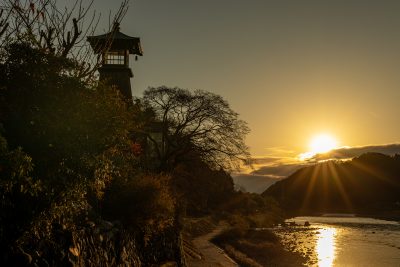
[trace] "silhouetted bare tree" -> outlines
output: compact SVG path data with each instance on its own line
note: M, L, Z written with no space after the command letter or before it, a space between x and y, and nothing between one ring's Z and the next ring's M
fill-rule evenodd
M242 160L247 160L249 156L248 148L245 144L244 139L249 130L245 122L239 119L237 113L232 110L227 102L220 96L207 91L197 90L193 92L188 90L177 88L160 87L158 88L150 88L145 91L143 99L146 106L152 109L155 114L156 120L160 122L160 127L156 130L162 137L158 140L151 134L147 134L154 146L160 162L161 168L169 168L174 166L178 162L187 156L194 153L211 166L215 168L221 167L227 170L237 168Z
M11 42L22 41L30 43L35 48L41 49L60 57L67 57L80 63L80 67L76 69L75 75L82 77L87 77L93 75L101 62L101 57L95 57L89 45L86 41L87 36L94 33L100 18L99 14L92 10L93 0L88 1L76 0L70 3L70 8L63 8L57 2L57 0L4 0L0 6L0 46L4 46ZM124 0L112 19L110 15L109 30L114 30L113 25L120 22L126 13L128 6L128 0ZM111 43L111 39L110 42L105 44L103 49L106 50Z

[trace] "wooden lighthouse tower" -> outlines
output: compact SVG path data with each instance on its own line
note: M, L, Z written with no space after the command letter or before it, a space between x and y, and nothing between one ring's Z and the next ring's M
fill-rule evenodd
M129 66L129 54L135 55L135 57L144 55L140 43L140 38L129 36L120 32L120 28L118 23L115 23L111 32L102 35L94 36L89 36L87 39L95 53L101 55L102 59L102 63L98 70L100 74L100 80L117 87L120 91L128 100L132 100L131 84L130 80L133 76L132 70Z

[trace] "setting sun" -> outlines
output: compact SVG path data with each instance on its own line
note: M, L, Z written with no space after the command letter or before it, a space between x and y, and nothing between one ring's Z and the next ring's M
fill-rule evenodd
M309 144L309 151L301 154L299 155L299 159L303 161L303 160L307 160L311 158L317 154L322 154L327 152L336 148L338 148L338 143L336 139L331 135L327 134L319 134L314 136L311 140Z
M310 152L311 152L315 154L321 153L325 153L333 149L337 148L337 140L333 137L331 135L325 134L320 134L314 137L313 137L311 141L309 146L310 148Z

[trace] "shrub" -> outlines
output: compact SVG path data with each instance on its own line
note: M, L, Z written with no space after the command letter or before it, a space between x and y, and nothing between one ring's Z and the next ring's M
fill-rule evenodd
M127 181L116 180L105 193L103 205L103 214L107 219L116 220L120 220L128 226L153 226L160 229L171 224L175 209L175 201L170 192L168 186L170 177L166 175L150 174L141 174Z

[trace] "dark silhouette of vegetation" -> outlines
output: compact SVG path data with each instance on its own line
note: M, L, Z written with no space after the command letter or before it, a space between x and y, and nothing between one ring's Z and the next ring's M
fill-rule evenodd
M1 200L1 261L11 263L10 255L21 253L30 255L30 262L37 262L41 258L31 259L36 252L44 253L37 242L55 242L53 234L45 229L53 229L58 225L65 231L72 233L87 220L99 220L102 210L104 191L110 184L118 180L130 180L139 172L137 158L132 150L132 142L129 133L135 130L133 120L135 116L116 90L100 86L95 88L76 77L70 75L72 69L76 67L73 61L36 49L25 43L12 43L2 51L0 105L2 133L1 141ZM71 243L67 250L75 246Z
M0 266L59 266L138 265L150 266L172 261L179 266L184 265L181 240L182 216L217 214L222 218L234 221L245 214L247 225L271 225L273 213L280 212L273 202L258 195L236 192L229 172L250 156L243 140L249 129L222 97L206 91L193 91L167 87L149 88L137 102L126 101L119 90L97 82L94 71L101 62L99 58L91 58L87 51L79 48L97 18L89 16L81 1L77 1L72 10L60 10L55 0L39 1L6 1L1 9L0 22L0 133ZM112 22L119 22L125 13L128 2L124 1ZM82 28L86 19L90 22L88 28ZM90 65L86 59L94 61Z
M118 255L128 247L133 247L129 259L153 262L173 260L179 261L179 232L175 222L174 197L161 184L163 175L145 175L140 162L140 147L131 137L132 133L141 131L135 122L140 115L140 110L125 102L118 90L101 85L94 85L74 75L74 69L79 67L74 60L52 54L21 41L9 44L1 50L0 71L0 123L1 127L0 184L1 208L0 221L0 263L10 266L36 264L65 265L67 261L75 265L95 266L103 262L112 261L112 257L103 260L95 255L104 255L104 248L101 244L105 240L116 246L112 250ZM137 227L120 238L114 234L105 239L103 233L101 242L88 244L89 240L109 228L121 233L129 224ZM102 222L102 217L120 221L110 226ZM113 258L121 264L131 261L125 258ZM160 250L164 243L170 243L171 247ZM95 225L96 231L86 225ZM78 243L87 245L78 248ZM84 259L78 255L88 255ZM26 260L22 264L19 259ZM80 229L85 229L83 234Z
M192 158L192 159L179 164L174 169L171 173L172 177L171 184L176 196L180 199L180 204L186 211L187 215L196 216L207 214L214 212L234 195L234 190L233 181L230 175L225 170L213 170L204 162L199 159Z
M93 84L74 75L74 69L80 67L75 61L37 48L26 42L9 43L1 51L0 74L2 78L0 86L1 161L0 176L1 213L0 217L1 263L14 265L22 257L26 262L19 265L40 264L63 265L67 262L76 265L97 265L105 253L111 253L121 264L126 261L118 255L131 246L131 260L155 264L172 260L181 263L179 210L186 206L189 214L204 214L220 211L220 207L235 195L231 176L222 169L216 169L216 162L206 160L200 143L193 145L182 141L171 143L176 151L184 152L171 163L168 174L161 174L145 168L146 152L142 148L142 139L135 137L150 134L145 123L159 123L153 112L140 103L133 105L124 100L118 90L102 85ZM103 242L116 245L111 251L102 245L88 241L99 233ZM226 103L219 97L211 94L211 99L222 101L221 105L230 110ZM219 159L233 161L239 159L238 155ZM172 140L178 136L172 138L169 131L165 139ZM104 236L103 231L115 233ZM117 237L124 232L124 238ZM78 255L86 255L84 259Z
M301 169L287 178L274 184L263 193L264 196L271 196L277 199L283 208L293 212L302 214L307 213L319 213L346 212L370 214L375 215L394 214L400 210L400 155L390 156L377 153L367 153L347 162L331 161L325 162Z
M103 213L106 218L112 221L116 220L120 220L126 225L132 228L137 228L145 224L147 228L162 229L170 224L169 220L175 215L175 198L171 195L170 188L170 177L166 175L154 174L142 174L127 181L117 181L107 188L104 199ZM156 225L160 223L165 225Z
M249 154L247 146L245 145L244 138L249 130L245 122L239 119L237 113L232 110L227 102L220 96L209 92L198 90L192 92L188 90L177 88L160 87L158 88L149 88L144 93L143 102L144 106L153 111L155 120L159 122L156 132L162 135L157 139L152 135L148 133L147 137L153 144L159 165L159 168L163 170L170 170L186 158L191 153L195 153L212 168L221 168L228 170L238 167L243 160L248 160Z

